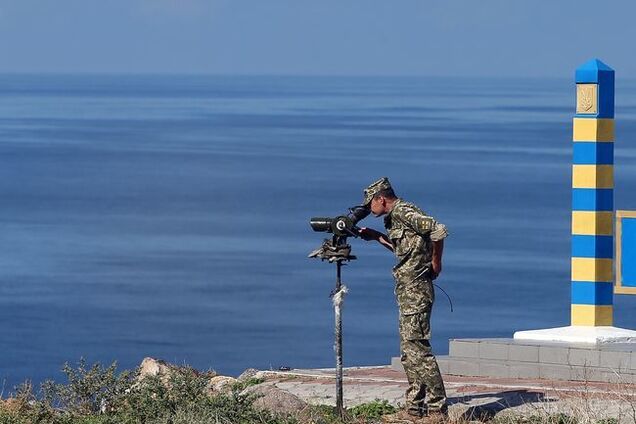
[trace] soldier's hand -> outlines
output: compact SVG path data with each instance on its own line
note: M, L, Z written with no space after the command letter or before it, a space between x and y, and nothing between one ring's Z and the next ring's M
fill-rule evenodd
M441 260L435 260L435 258L432 262L432 268L433 274L432 278L435 279L441 274L442 270L442 264Z
M381 234L377 231L373 229L365 227L361 227L359 233L358 233L361 238L368 241L374 240L378 240Z

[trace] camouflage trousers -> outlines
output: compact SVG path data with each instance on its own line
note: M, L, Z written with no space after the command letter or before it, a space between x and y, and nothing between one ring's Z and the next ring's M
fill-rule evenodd
M416 412L426 411L433 412L445 412L447 408L445 388L438 365L430 344L431 329L430 331L431 304L422 311L408 315L400 313L399 321L400 329L400 340L401 362L405 370L409 386L406 392L406 406L408 410Z

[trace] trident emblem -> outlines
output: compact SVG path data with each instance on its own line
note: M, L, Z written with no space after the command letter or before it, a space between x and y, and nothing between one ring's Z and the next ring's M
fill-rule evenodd
M596 113L595 102L595 93L596 95L595 85L589 84L582 84L578 86L578 113Z

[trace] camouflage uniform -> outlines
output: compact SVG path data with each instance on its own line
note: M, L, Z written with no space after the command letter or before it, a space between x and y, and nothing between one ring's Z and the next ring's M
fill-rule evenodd
M392 269L395 282L395 293L399 307L399 324L401 359L409 384L406 394L406 406L410 412L417 413L423 410L431 412L445 412L447 407L444 384L434 355L430 343L431 334L430 321L434 295L432 279L432 242L443 240L448 234L445 226L426 214L416 206L399 198L384 219L384 224L398 262ZM365 192L365 201L376 193L390 186L388 179L384 178L369 186Z

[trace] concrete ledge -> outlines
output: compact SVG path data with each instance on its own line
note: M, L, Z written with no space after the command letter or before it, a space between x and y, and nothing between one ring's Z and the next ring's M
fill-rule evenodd
M451 340L449 347L449 355L453 357L472 358L479 358L479 340L465 339L467 340Z
M537 361L541 363L564 364L568 364L569 347L563 346L545 345L547 346L539 346L539 361Z
M450 355L436 357L442 374L457 376L500 378L562 380L619 383L632 384L636 383L636 343L587 344L508 339L455 339L450 341ZM392 358L391 365L394 370L404 371L399 358Z
M511 361L530 362L535 363L539 362L539 346L525 345L517 344L513 344L509 346L509 358Z
M454 376L498 378L533 379L558 380L562 381L599 382L632 384L636 383L636 374L635 370L621 371L603 367L572 366L566 365L533 363L516 361L474 360L459 359L440 355L437 359L442 374ZM392 359L392 369L399 371L404 371L398 357Z

